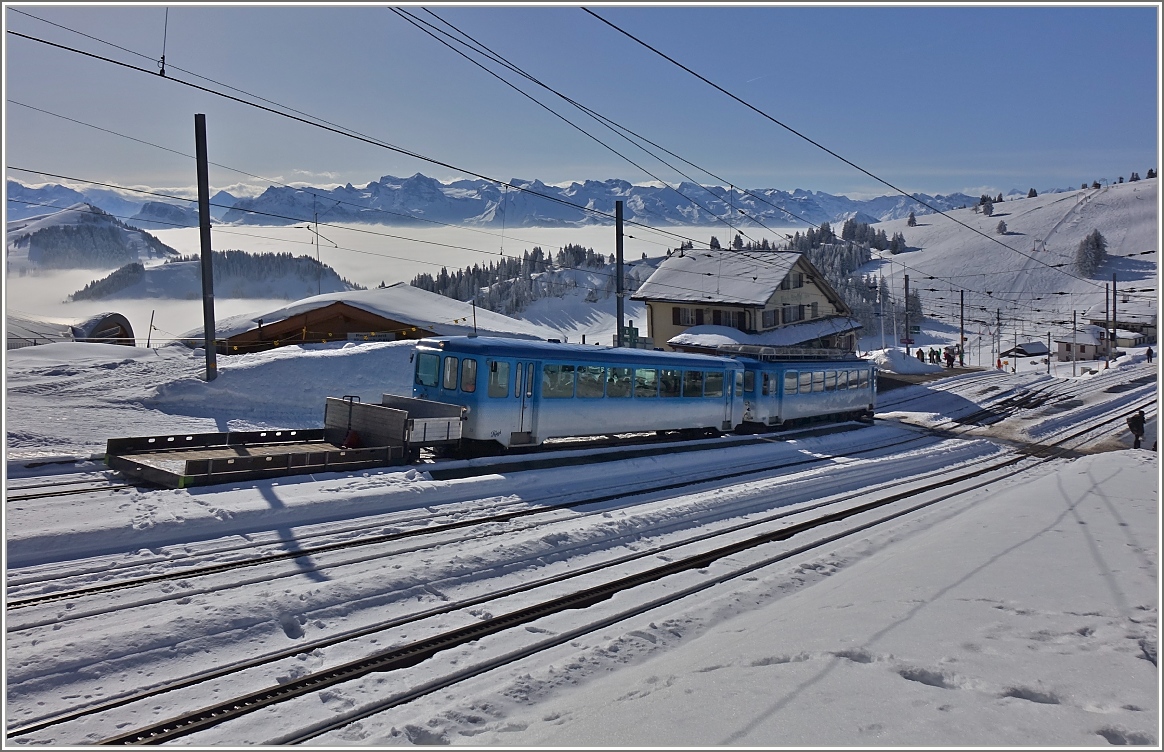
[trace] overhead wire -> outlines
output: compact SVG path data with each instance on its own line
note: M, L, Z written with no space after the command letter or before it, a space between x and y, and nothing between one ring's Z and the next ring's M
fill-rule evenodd
M582 10L596 19L705 83L764 118L795 135L896 192L959 225L1013 252L1052 268L1040 259L1025 253L955 218L842 156L763 111L715 83L641 39L583 6ZM1094 281L1078 276L1059 268L1059 271L1075 279L1095 285Z

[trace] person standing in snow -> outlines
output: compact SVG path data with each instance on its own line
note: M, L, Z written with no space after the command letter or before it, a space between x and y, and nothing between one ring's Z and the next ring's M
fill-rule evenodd
M1141 442L1145 429L1145 415L1143 410L1139 410L1134 414L1126 419L1127 425L1134 438L1133 448L1138 449L1141 447Z
M926 362L924 353L923 349L919 347L917 353L917 357L920 362L924 364Z
M1151 364L1153 359L1154 353L1151 347L1147 347L1146 354L1147 363Z

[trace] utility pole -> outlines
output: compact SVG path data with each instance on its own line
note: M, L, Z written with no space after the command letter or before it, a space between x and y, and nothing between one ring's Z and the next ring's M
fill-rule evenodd
M996 334L995 338L997 342L997 347L992 348L996 354L996 365L1001 365L1001 342L1002 336L1000 307L996 311Z
M909 276L907 273L904 277L905 302L904 325L904 340L906 340L906 354L910 356L910 347L913 343L910 335L911 331L909 321L909 307L910 303L909 288Z
M1111 342L1114 349L1118 341L1116 333L1118 328L1117 308L1116 285L1116 272L1112 273L1112 301L1111 305L1112 309L1112 337Z
M315 238L315 242L317 258L317 295L321 293L321 279L322 273L321 269L319 245L318 221L317 202L317 196L313 192L313 217Z
M1074 378L1077 374L1076 369L1076 363L1078 346L1077 341L1077 311L1073 311L1073 326L1072 349L1072 374Z
M1105 343L1106 347L1105 354L1105 368L1110 367L1111 343L1110 335L1111 329L1111 322L1110 315L1111 311L1110 304L1110 294L1108 285L1105 283L1105 317L1107 320L1105 328Z
M884 310L883 283L883 276L879 265L878 293L879 311L882 350L886 350L885 341Z
M1051 346L1052 342L1051 337L1051 332L1048 332L1047 337L1048 354L1047 359L1047 374L1050 375L1051 371Z
M207 382L212 381L217 377L212 258L207 146L206 145L206 123L204 114L195 114L196 157L202 279L204 332L204 344Z
M964 303L964 289L960 291L960 338L958 351L959 353L959 366L964 368L964 352L966 339L965 334Z
M616 308L617 318L616 347L624 347L624 311L623 268L623 203L620 199L615 202L616 240Z

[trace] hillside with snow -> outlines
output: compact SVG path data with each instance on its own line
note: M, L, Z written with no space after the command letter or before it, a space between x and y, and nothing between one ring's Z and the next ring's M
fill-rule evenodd
M60 211L7 222L6 251L8 270L19 274L38 269L103 269L134 262L154 262L178 256L176 251L145 231L130 226L97 207L87 203L78 203Z
M213 252L214 294L216 298L269 299L295 300L318 294L349 291L363 288L343 278L332 268L308 256L294 257L290 254L252 254L235 250ZM201 262L196 258L185 257L148 267L140 263L129 264L73 293L70 297L71 301L155 298L194 300L202 297L202 277Z
M902 296L905 274L911 275L911 290L920 292L926 319L918 344L954 343L958 335L960 289L965 291L967 328L973 336L995 323L1001 310L1004 336L1009 340L1015 335L1045 341L1048 330L1055 336L1070 329L1073 310L1081 314L1105 303L1105 287L1116 274L1119 305L1156 308L1157 302L1159 223L1157 212L1157 178L1028 198L1015 198L994 204L990 217L967 208L948 212L948 217L917 214L917 225L911 228L905 218L877 224L889 234L902 233L909 250L896 255L886 254L857 271L864 274L880 274L891 280L892 295ZM1073 265L1079 242L1096 229L1106 238L1108 259L1090 277L1079 273ZM1006 234L998 234L1000 221L1006 224Z

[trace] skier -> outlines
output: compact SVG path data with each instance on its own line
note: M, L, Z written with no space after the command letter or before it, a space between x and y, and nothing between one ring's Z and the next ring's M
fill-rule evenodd
M1141 447L1141 442L1145 429L1145 415L1143 410L1139 410L1134 414L1126 419L1127 425L1134 438L1133 448L1138 449Z

